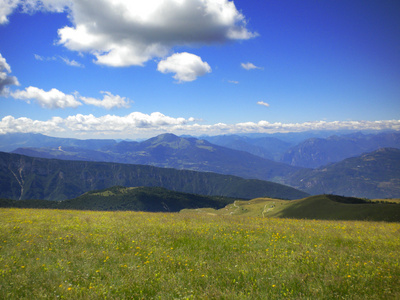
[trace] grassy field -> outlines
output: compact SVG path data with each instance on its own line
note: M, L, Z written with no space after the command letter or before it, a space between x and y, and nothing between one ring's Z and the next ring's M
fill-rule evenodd
M345 221L323 221L268 218L190 213L95 212L22 209L0 209L0 299L247 299L400 299L400 223Z
M329 195L318 195L309 197L302 199L289 201L270 198L258 198L247 201L238 200L231 204L221 209L216 210L211 208L189 209L182 210L185 213L193 213L217 215L229 215L255 217L271 217L284 218L307 219L332 220L350 220L400 222L400 203L399 199L383 199L367 200ZM367 203L345 203L331 200L336 197L339 201L352 201L356 200L363 201Z

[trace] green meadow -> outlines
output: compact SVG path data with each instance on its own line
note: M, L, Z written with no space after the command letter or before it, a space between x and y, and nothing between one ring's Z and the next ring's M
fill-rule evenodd
M4 209L0 210L0 299L7 299L347 299L400 299L400 223L353 221L308 220L220 215L209 212L202 213L188 211L181 213L106 212L34 209Z
M333 220L374 221L400 222L400 199L376 199L372 200L332 195L318 195L296 200L282 200L270 198L258 198L247 201L237 200L221 209L204 208L194 209L185 209L181 212L206 213L216 215L228 215L256 217L268 217L283 218L306 219Z

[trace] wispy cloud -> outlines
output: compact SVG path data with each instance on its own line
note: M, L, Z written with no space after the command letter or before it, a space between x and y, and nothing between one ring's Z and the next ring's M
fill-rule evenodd
M254 65L253 63L248 62L246 63L241 63L241 67L247 70L258 69L263 70L263 67L259 67Z
M41 61L45 60L44 59L43 57L37 54L34 54L35 59Z
M77 67L84 67L84 65L80 63L75 60L60 56L56 56L46 57L36 54L34 54L35 59L39 61L61 61L66 64L70 66Z
M239 84L239 81L232 80L228 80L228 83L237 84Z
M69 60L69 59L64 57L60 57L61 60L65 63L70 66L77 67L83 67L85 66L80 63L74 60Z
M258 101L257 104L260 105L267 107L271 106L267 103L263 101Z

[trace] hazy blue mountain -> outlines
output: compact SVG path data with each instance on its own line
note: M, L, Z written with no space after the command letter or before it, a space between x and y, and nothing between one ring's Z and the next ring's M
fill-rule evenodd
M49 147L45 148L19 148L11 152L12 153L35 157L54 159L70 160L89 161L118 162L118 156L112 153L97 150L93 150L75 147L62 147L54 148Z
M221 135L217 136L204 137L206 138L203 138L213 144L241 151L245 151L254 155L269 159L276 161L280 161L282 156L292 145L279 139L271 137L264 137L252 138L244 136L234 135Z
M18 148L25 147L49 147L53 148L64 147L77 147L85 149L97 150L118 143L114 140L106 139L92 139L84 140L68 138L59 138L46 136L41 134L27 133L11 133L7 134L0 135L0 151L10 152Z
M239 176L245 178L267 180L281 182L282 178L297 171L299 168L259 157L246 152L227 148L212 144L204 140L200 140L193 138L185 138L170 134L164 134L139 143L137 142L122 142L107 146L96 152L92 152L85 149L73 148L21 148L14 151L14 153L38 157L51 158L59 158L71 160L90 160L136 164L142 164L170 168L212 172Z
M297 188L305 191L311 194L332 194L357 197L376 198L400 198L400 150L393 148L384 148L356 157L346 159L340 162L331 164L314 170L302 170L288 178L287 183Z
M400 148L400 133L396 132L383 132L385 133L373 134L354 133L340 136L333 136L326 138L311 138L293 147L287 151L283 157L282 162L295 166L311 168L315 168L334 162L338 162L347 158L357 156L363 153L368 152L387 147Z
M245 179L238 177L205 172L200 172L162 168L150 166L99 162L71 161L30 157L17 154L0 152L0 198L6 198L19 200L28 199L62 200L74 198L88 191L108 188L116 185L128 187L146 186L155 187L163 187L170 190L203 195L223 196L247 199L264 196L291 199L303 198L307 194L287 186L275 183L258 180Z

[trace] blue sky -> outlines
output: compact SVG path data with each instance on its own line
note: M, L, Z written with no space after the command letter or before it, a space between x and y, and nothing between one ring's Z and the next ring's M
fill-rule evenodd
M103 0L99 1L79 0L0 0L0 133L17 132L33 132L56 136L87 138L144 138L167 132L196 135L261 132L268 133L293 131L353 129L358 130L400 130L400 1L339 0L313 1L308 0L268 1L185 0L145 1Z

